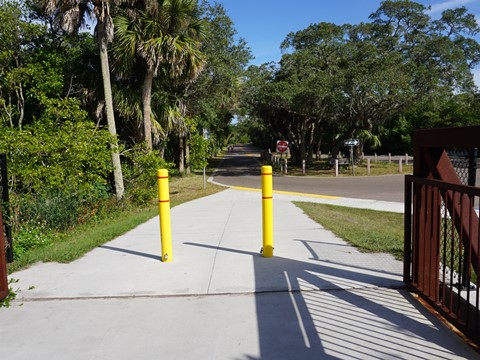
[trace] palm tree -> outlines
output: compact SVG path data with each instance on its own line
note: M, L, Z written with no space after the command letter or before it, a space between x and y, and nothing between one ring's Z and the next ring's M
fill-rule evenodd
M114 179L116 196L119 201L123 197L124 189L124 185L114 116L109 64L107 51L108 43L113 40L113 23L110 11L110 4L118 5L126 0L42 0L44 8L47 14L54 16L58 24L67 32L78 32L79 29L86 24L86 19L94 17L97 21L95 32L99 47L105 102L106 116L109 131L113 139L111 144L112 158L112 162L114 170Z
M125 74L140 68L143 74L142 95L144 139L148 148L152 150L152 135L151 106L153 79L160 75L165 80L187 83L194 80L200 73L205 63L204 57L200 50L200 41L205 37L206 29L206 23L200 19L196 0L159 0L147 3L149 7L143 10L127 10L115 17L115 35L114 54L120 65L120 71Z

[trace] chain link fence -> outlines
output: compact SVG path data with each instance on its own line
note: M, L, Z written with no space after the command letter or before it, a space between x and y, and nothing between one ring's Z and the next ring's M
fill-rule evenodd
M440 246L442 266L446 268L453 273L451 275L455 286L465 289L470 287L468 276L469 270L467 267L468 262L469 250L465 248L460 240L460 235L453 224L445 203L442 200L441 209L441 215L442 223L440 229L442 242ZM464 185L476 186L476 178L478 155L478 148L471 149L447 149L447 153L452 164L461 183ZM475 208L478 209L478 204L475 204Z

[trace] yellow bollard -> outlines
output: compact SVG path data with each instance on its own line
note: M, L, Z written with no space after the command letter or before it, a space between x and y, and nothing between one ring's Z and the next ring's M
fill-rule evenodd
M262 182L262 209L263 231L263 245L262 252L264 257L268 258L273 256L273 204L272 177L272 166L262 166L261 174Z
M172 248L171 226L170 215L169 181L168 178L168 170L164 169L158 169L157 172L158 183L159 205L160 226L161 238L162 258L161 256L163 262L169 262L173 261Z

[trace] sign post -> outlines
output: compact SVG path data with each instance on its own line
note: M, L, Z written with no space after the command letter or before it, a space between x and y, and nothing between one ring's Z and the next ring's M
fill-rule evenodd
M203 178L203 188L205 191L206 187L206 160L204 156ZM210 133L208 129L203 128L203 136L204 140L209 140L210 138Z
M352 167L352 174L354 177L355 173L354 169L353 152L353 147L359 145L359 139L349 139L344 141L344 146L349 146L350 148L350 160Z
M287 152L289 147L289 145L288 141L281 140L277 140L276 145L276 150L282 154Z
M286 166L288 154L287 154L289 148L289 144L288 141L281 140L277 140L276 145L276 149L281 155L280 159L281 169L282 169L284 174L286 173L286 169L287 165ZM286 154L285 165L283 162L283 153L286 153L287 155Z

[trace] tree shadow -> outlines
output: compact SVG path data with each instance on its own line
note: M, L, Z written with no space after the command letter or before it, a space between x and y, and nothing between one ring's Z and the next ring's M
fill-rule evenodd
M225 176L225 177L248 176L260 176L261 170L261 166L258 161L256 161L254 157L242 156L234 153L231 155L226 155L224 159L220 168L216 170L213 176L216 177Z

